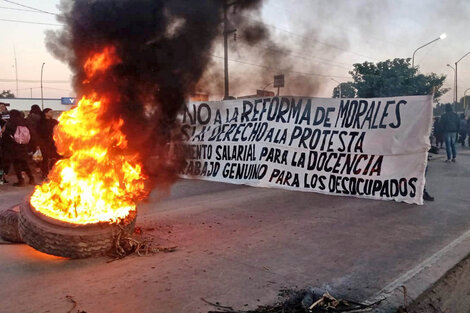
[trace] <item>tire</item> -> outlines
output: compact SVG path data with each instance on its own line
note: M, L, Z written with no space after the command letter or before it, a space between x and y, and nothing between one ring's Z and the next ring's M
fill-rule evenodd
M55 220L43 215L30 207L30 203L26 201L20 206L19 223L19 233L26 243L37 250L53 255L75 259L103 255L109 252L114 248L116 235L122 230L131 234L134 230L136 217L136 211L131 211L128 217L119 224L102 223L86 225L82 225L72 224Z
M5 240L16 243L25 243L21 237L19 231L18 222L18 218L20 209L20 205L16 205L7 209L2 209L0 212L0 237Z

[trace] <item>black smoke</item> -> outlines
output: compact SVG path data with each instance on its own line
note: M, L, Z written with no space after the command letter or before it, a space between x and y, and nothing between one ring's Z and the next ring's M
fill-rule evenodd
M168 141L177 138L177 116L209 65L215 40L220 37L223 30L223 0L72 0L63 0L60 5L61 14L59 18L65 25L61 31L47 33L46 45L55 56L68 63L74 74L73 83L78 96L94 92L111 97L112 101L105 117L112 119L121 118L125 121L123 129L129 141L131 150L138 151L144 160L152 156L154 160L160 160L161 168L157 168L156 172L169 172L165 160L168 156ZM113 45L121 62L86 83L86 76L83 69L84 62L94 53L102 51L105 47ZM241 20L251 10L260 10L262 0L243 0L230 7L231 12L238 12ZM173 175L177 168L172 168L169 173Z

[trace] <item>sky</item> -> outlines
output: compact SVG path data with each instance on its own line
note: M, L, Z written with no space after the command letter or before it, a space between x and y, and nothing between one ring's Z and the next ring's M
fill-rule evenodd
M267 85L266 89L272 89L270 77L278 73L286 73L286 87L281 93L293 90L306 96L331 97L333 88L340 82L351 81L349 73L353 63L377 62L393 58L410 58L416 48L446 33L447 37L416 52L415 63L423 74L433 72L447 75L444 87L453 88L454 72L446 64L452 65L470 50L470 44L467 39L470 26L470 5L469 1L445 0L266 0L260 16L253 16L270 30L273 43L285 50L277 62L267 69L261 59L268 48L273 52L273 46L250 47L241 36L235 41L230 37L229 67L231 82L231 94L237 96L253 93ZM66 65L57 60L46 50L45 41L45 30L58 30L62 27L54 14L36 12L8 1L0 0L0 24L2 29L0 39L0 90L9 90L17 94L15 78L19 78L17 97L40 97L40 81L41 67L44 62L43 82L44 98L56 98L76 95L70 83L72 74ZM462 97L465 89L470 88L470 55L458 63L458 98ZM59 13L57 0L13 0L17 3L52 13ZM222 40L214 45L214 69L222 71ZM440 102L449 102L453 100L453 89L441 98ZM212 92L212 99L220 98L224 91L219 89Z

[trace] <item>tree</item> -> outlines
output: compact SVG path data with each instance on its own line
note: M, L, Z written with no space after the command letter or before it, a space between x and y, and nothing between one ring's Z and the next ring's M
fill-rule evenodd
M3 90L0 94L0 98L15 98L15 95L9 90Z
M410 58L406 59L396 58L392 60L388 60L375 64L371 62L357 63L353 65L354 69L350 73L354 81L353 85L357 92L357 96L362 98L415 95L431 94L434 89L434 96L436 101L450 89L442 87L446 76L433 73L426 75L418 73L418 69L411 67Z
M340 88L341 90L341 97L344 98L352 98L356 97L356 90L352 82L347 82L345 83L341 83L336 87L333 90L333 98L339 98L340 96Z

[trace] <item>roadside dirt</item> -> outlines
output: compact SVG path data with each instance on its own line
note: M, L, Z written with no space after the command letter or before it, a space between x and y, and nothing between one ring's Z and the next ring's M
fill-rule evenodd
M460 313L466 313L470 312L470 255L449 271L429 289L421 295L411 304L410 304L405 312L410 313L432 313L437 312Z

